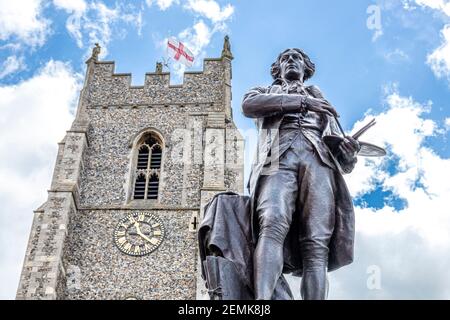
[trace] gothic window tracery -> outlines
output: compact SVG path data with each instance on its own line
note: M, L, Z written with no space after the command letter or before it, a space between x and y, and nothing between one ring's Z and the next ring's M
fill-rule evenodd
M159 139L152 133L145 134L145 136L137 147L138 151L135 171L135 175L133 198L136 199L158 199L158 194L163 147Z

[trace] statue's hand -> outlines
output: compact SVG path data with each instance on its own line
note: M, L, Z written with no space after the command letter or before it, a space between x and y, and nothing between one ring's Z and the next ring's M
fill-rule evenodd
M357 161L357 154L361 148L359 143L357 140L350 136L346 136L339 146L340 156L343 161L345 164L349 164L356 163Z
M336 111L327 100L319 98L307 97L304 99L304 103L302 106L306 109L315 112L319 112L324 113L330 116L340 117Z

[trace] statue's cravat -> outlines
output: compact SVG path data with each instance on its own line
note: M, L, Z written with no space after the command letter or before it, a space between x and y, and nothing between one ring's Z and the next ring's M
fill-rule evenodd
M288 82L285 80L283 80L282 83L282 88L283 92L289 93L306 94L308 94L307 93L302 82L298 80L294 81Z

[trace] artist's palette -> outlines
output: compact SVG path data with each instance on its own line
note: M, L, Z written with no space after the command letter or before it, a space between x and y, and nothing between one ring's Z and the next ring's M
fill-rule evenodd
M385 156L387 152L383 148L367 142L359 141L361 148L357 155L359 156L372 157L378 157ZM344 138L340 136L332 135L323 136L323 140L332 152L332 153L336 153L338 147L340 143Z

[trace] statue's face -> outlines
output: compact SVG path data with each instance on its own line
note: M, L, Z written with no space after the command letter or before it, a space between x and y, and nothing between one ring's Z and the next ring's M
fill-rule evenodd
M288 50L281 56L280 61L280 67L281 77L287 80L303 80L304 75L305 71L305 63L302 55L298 52L294 50Z

